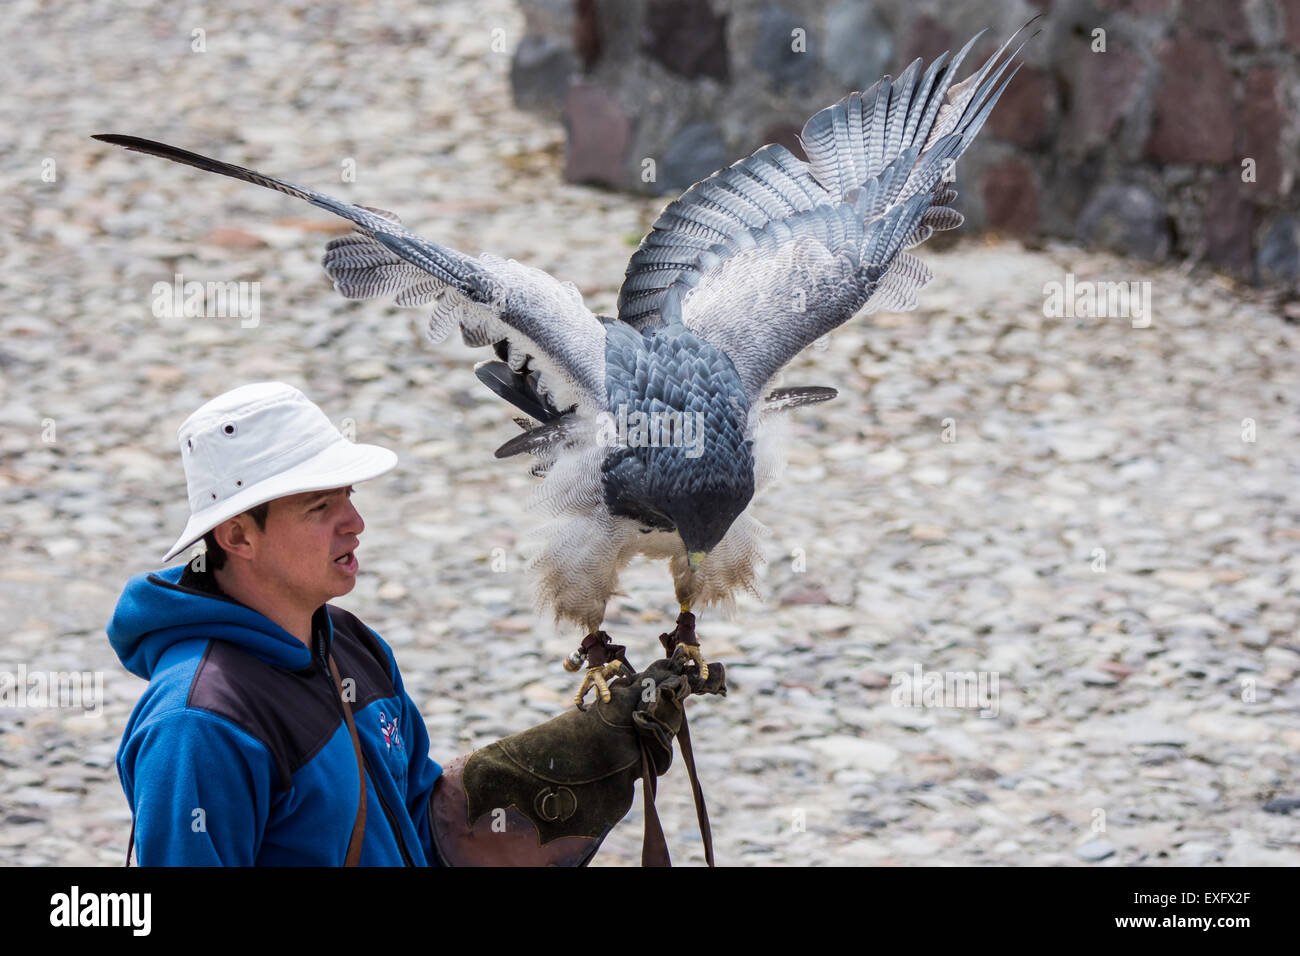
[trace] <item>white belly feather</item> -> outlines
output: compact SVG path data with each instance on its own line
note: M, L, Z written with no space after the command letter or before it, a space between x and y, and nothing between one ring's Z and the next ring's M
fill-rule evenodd
M743 588L761 598L755 570L765 562L763 542L772 532L745 510L694 573L688 568L686 548L677 532L642 532L640 521L610 515L604 503L600 464L608 449L595 444L561 451L550 466L528 507L548 513L552 519L533 533L527 567L538 609L553 612L556 623L572 623L588 633L601 627L609 597L617 590L619 573L637 555L669 562L678 603L693 606L720 606L727 614L734 610L734 595ZM756 497L779 474L784 463L784 415L760 415L756 410L752 417L754 441Z

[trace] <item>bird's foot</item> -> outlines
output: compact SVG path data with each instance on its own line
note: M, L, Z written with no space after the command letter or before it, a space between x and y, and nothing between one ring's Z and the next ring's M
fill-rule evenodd
M583 700L588 690L594 686L602 702L609 704L611 697L607 682L618 674L621 669L631 670L625 659L623 646L614 644L605 631L596 631L587 635L577 651L564 661L565 670L576 671L581 665L582 660L586 659L588 667L579 690L573 700L580 710L584 709Z
M676 627L672 632L660 635L660 641L670 658L679 646L682 651L696 666L700 680L707 680L709 672L707 663L703 660L695 630L695 615L688 610L683 609L677 618Z
M615 660L604 665L593 666L588 668L578 692L574 697L574 703L580 710L584 709L584 696L590 688L595 687L602 703L610 703L611 697L607 681L618 673L622 666L620 661Z

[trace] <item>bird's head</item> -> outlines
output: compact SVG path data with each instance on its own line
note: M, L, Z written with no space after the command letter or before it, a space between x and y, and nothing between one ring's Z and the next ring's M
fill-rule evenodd
M752 482L748 489L737 489L735 493L715 495L706 494L676 503L673 507L672 517L687 551L689 567L694 570L704 562L707 556L723 539L734 522L748 505L753 493Z
M734 522L748 506L754 494L754 472L751 440L744 440L720 453L706 454L695 460L682 458L663 470L660 494L655 496L657 508L672 521L686 549L691 569L697 568L725 536Z

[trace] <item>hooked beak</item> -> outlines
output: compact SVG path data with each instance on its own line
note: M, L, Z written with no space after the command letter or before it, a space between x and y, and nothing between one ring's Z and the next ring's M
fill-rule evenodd
M688 562L689 568L693 571L697 569L704 559L706 552L699 551L688 552Z

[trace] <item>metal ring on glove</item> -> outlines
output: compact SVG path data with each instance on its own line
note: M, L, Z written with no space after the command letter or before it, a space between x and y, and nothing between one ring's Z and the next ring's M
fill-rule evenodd
M546 788L538 792L534 802L535 809L538 815L549 822L565 821L576 813L577 805L576 796L571 789L561 786L553 790ZM562 796L567 796L567 802L562 800ZM554 801L553 809L548 801Z

